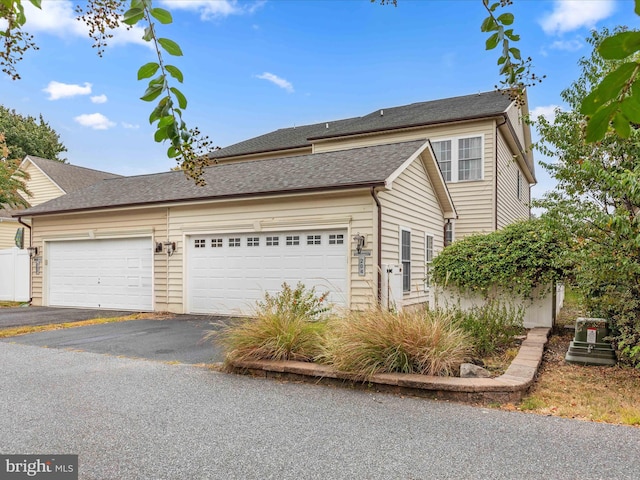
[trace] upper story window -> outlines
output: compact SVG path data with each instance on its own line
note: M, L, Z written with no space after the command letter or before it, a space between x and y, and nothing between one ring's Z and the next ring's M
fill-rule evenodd
M411 231L407 228L401 227L399 236L400 246L400 260L402 265L403 285L403 292L410 292L411 286Z
M482 154L483 140L481 136L475 137L470 137L432 142L433 148L445 181L452 182L474 180L482 180L483 161Z

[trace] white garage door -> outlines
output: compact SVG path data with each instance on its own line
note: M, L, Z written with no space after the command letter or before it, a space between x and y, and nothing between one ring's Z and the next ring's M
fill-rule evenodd
M262 299L266 291L273 293L280 291L282 283L286 282L293 287L300 281L308 288L315 287L318 293L331 292L327 300L334 305L347 306L347 253L348 243L346 230L262 233L211 235L192 235L187 238L187 310L192 313L251 314L256 301Z
M118 309L137 310L153 310L152 289L152 243L150 238L128 238L126 239L108 239L52 242L48 243L48 305L53 306L61 306Z

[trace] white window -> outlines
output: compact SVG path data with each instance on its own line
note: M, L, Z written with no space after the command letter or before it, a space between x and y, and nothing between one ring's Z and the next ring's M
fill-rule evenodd
M402 265L403 285L403 292L409 292L411 288L411 230L401 227L400 230L400 236L399 240L400 244L400 260Z
M481 136L444 140L432 142L432 146L444 178L448 182L452 182L474 180L481 180L483 173L483 159L482 155L483 147L483 138Z
M517 196L518 200L524 200L525 198L525 180L521 171L519 170L518 169L517 182Z
M340 245L344 244L344 235L342 234L330 234L329 237L329 244L332 245Z
M219 248L223 247L223 239L221 238L213 238L211 241L211 247L214 248Z
M241 239L237 237L233 237L235 238L230 238L228 239L228 243L229 247L240 247L241 245Z
M298 235L289 235L291 236L286 236L286 245L289 246L295 246L300 244L300 239Z
M278 246L279 244L279 237L277 236L267 236L266 239L266 245L269 246Z
M433 242L434 238L433 235L425 234L425 270L425 284L424 282L425 291L429 290L431 284L430 280L431 268L431 264L433 260L434 253L433 248Z
M247 240L247 246L252 247L252 246L256 247L259 246L259 237L248 237Z
M194 242L194 247L197 248L205 248L206 246L206 240L202 239L195 239Z

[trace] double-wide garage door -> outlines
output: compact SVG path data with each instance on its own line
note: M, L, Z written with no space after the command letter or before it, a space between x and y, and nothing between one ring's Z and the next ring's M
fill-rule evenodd
M49 242L47 246L48 254L48 304L52 306L61 306L137 310L149 311L153 309L152 264L153 255L151 238L107 239Z
M282 283L286 281L293 287L300 281L308 288L315 287L318 293L331 292L327 300L334 305L347 306L347 255L348 243L346 230L312 231L229 234L216 234L191 235L187 237L187 310L193 313L250 314L255 306L255 302L263 298L265 292L275 293L281 290Z

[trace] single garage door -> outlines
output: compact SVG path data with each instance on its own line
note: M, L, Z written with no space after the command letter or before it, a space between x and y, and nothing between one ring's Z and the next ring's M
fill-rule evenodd
M347 253L348 243L346 230L326 231L228 234L220 235L194 235L187 237L187 309L191 313L250 314L257 300L262 299L266 291L273 293L280 291L284 281L294 286L301 281L307 288L315 287L318 293L331 292L327 300L334 305L347 306Z
M48 305L53 306L123 309L149 311L153 309L152 290L152 242L150 238L126 238L124 239L108 239L49 242L47 246L48 268Z

